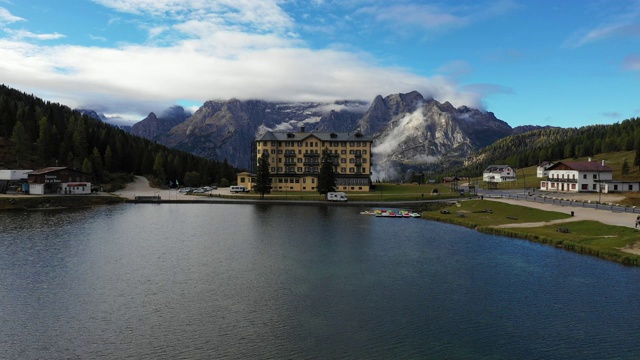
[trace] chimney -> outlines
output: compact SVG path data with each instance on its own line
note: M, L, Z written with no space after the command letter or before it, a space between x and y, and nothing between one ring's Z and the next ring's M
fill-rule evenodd
M303 133L305 132L305 126L301 126L300 128L300 132Z

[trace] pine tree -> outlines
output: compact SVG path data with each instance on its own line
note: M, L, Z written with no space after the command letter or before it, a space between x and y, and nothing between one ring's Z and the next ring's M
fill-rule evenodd
M322 162L318 178L318 182L317 191L321 194L326 195L327 193L335 191L336 187L336 183L334 167L333 159L328 149L324 149L322 156Z
M623 176L628 175L630 171L630 167L626 158L623 161L623 163L621 169L621 173Z
M269 154L264 151L258 161L257 171L256 176L256 182L254 186L254 191L260 193L261 199L264 199L264 194L269 193L272 187L272 180L270 175L270 171Z
M166 175L164 169L164 162L162 153L158 153L155 158L153 168L153 173L157 180L158 185L159 184L164 184L166 180Z
M16 158L18 165L22 164L27 160L30 148L28 138L24 127L22 122L18 121L14 127L12 133L11 140L15 150Z

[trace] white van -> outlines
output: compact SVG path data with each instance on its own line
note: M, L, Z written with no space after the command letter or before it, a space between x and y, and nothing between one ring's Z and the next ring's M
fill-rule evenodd
M328 201L332 201L347 202L347 197L346 193L342 192L328 192L327 195L327 199Z
M248 189L244 186L231 186L230 188L230 192L232 193L236 193L241 192L246 193L250 191L249 189Z

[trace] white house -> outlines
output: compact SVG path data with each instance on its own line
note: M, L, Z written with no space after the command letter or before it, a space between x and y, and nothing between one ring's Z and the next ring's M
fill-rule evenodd
M514 181L516 180L516 174L514 170L508 165L491 165L483 171L483 181L488 182L492 182L497 183L501 182Z
M548 177L548 169L555 164L552 162L546 161L541 163L537 166L537 178L543 178Z
M600 162L595 161L579 162L568 162L562 161L555 164L549 168L548 178L540 182L540 190L544 191L565 192L604 192L606 183L612 181L612 169L605 165L604 161ZM597 188L600 184L600 190Z

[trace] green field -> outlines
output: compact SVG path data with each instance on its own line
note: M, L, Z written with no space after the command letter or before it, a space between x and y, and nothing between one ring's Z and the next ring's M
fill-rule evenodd
M640 256L624 252L619 249L634 244L638 241L640 232L635 229L625 227L608 225L593 221L579 221L533 227L509 228L502 228L498 225L517 223L536 223L568 218L570 214L558 212L550 212L509 204L479 200L460 202L440 209L450 212L444 214L440 211L429 211L423 213L423 217L434 220L447 222L476 229L481 232L524 239L547 244L560 248L634 266L640 266Z

